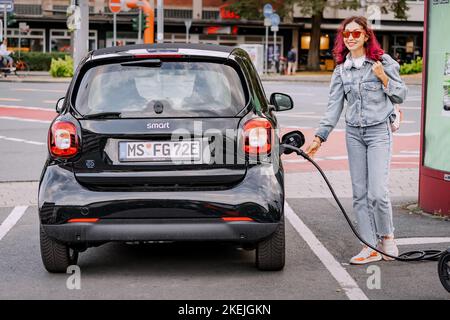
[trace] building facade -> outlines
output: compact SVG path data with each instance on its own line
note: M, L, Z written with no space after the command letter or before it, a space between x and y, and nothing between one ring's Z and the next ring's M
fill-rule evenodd
M227 45L254 44L265 44L265 28L262 21L249 21L240 18L226 8L228 1L220 0L164 0L164 42L186 42L187 36L185 21L191 21L188 41L195 43L209 43ZM54 51L70 52L71 35L66 26L66 10L70 3L68 0L15 0L15 15L16 23L8 27L7 36L11 47L17 47L20 37L22 50L48 52ZM375 16L378 28L377 36L385 51L403 61L408 61L422 54L422 43L424 7L423 1L409 1L408 21L400 21L395 19L392 14L383 14ZM306 63L311 25L310 19L301 15L300 8L296 7L290 17L281 22L276 38L276 46L284 56L292 46L298 50L299 70ZM107 0L89 0L89 50L113 45L113 16L109 9ZM341 10L326 8L322 24L321 53L322 61L329 60L337 26L342 19L355 14L365 15L365 10ZM138 33L132 26L132 20L138 16L138 9L117 14L117 39L124 44L138 43ZM26 22L30 27L29 33L19 33L18 22ZM269 41L273 51L274 33L269 31ZM150 4L154 6L156 0L150 0ZM367 4L378 2L374 0Z

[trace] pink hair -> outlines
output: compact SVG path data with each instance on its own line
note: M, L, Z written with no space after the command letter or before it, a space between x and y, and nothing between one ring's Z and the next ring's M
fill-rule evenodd
M345 61L346 56L349 52L346 46L345 46L342 33L347 25L352 22L356 23L362 27L369 38L364 44L366 57L367 57L375 61L381 61L381 57L384 53L384 51L377 40L373 30L369 28L368 23L366 18L362 16L352 16L342 21L341 25L338 28L333 50L332 50L335 61L338 65Z

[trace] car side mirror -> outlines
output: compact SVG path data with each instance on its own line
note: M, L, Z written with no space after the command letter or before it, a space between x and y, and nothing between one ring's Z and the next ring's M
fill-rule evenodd
M282 93L272 93L270 97L270 104L276 107L276 111L284 111L291 110L294 106L293 100L292 99L289 95Z
M56 104L56 108L55 108L57 113L60 114L62 111L64 107L65 98L63 97L59 99L58 100Z
M305 138L302 132L298 131L293 131L287 133L283 135L281 142L280 149L280 154L289 154L293 152L294 152L294 150L283 147L283 145L289 145L297 148L301 148L304 144L305 142Z

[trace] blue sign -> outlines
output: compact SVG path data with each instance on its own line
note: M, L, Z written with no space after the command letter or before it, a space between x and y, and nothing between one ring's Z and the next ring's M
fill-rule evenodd
M271 18L272 26L278 26L280 23L280 18L278 14L274 13L275 14L272 14L270 18Z
M263 8L263 11L264 17L269 18L270 18L270 17L273 13L273 8L271 4L265 4Z

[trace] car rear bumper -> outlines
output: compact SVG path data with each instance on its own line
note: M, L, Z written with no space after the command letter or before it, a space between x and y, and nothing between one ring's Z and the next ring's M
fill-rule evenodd
M247 221L242 221L227 222L216 219L209 219L209 221L201 221L189 219L139 219L135 220L125 219L121 220L111 219L104 219L94 223L68 223L57 225L43 225L44 230L48 236L60 241L73 244L118 241L224 241L237 242L242 243L259 241L269 236L276 230L278 223L262 223Z
M61 225L74 218L98 218L102 220L131 219L195 219L200 222L206 219L220 219L224 217L250 217L257 223L278 223L283 215L284 195L283 170L279 168L275 172L273 164L264 164L248 168L244 178L237 184L227 189L216 190L186 191L94 191L86 188L79 183L70 169L57 165L48 166L43 174L39 188L39 195L38 200L40 220L42 225Z

